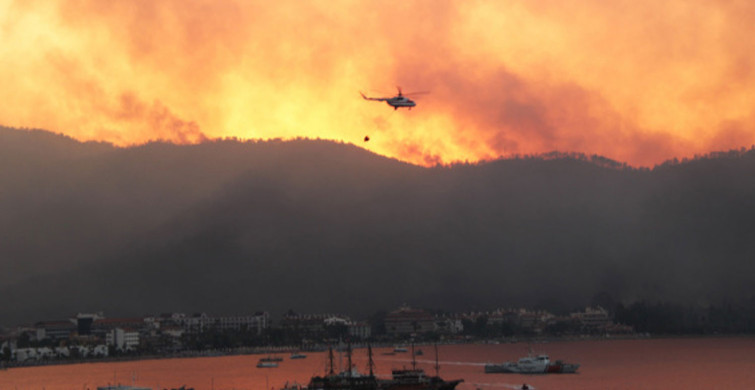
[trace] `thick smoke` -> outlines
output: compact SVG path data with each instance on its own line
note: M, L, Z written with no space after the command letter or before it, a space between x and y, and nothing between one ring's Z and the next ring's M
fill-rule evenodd
M3 128L0 132L0 263L0 291L5 299L3 325L68 315L77 311L102 310L113 316L173 311L235 313L258 310L337 311L361 315L407 303L451 310L522 306L568 309L588 304L596 294L606 293L617 301L654 300L701 304L743 300L752 296L755 214L752 204L755 191L752 181L755 156L751 150L643 170L628 169L605 159L555 155L545 158L504 160L443 168L423 168L380 157L351 145L325 141L213 142L182 146L158 143L123 149L104 144L85 144L41 131L29 132Z

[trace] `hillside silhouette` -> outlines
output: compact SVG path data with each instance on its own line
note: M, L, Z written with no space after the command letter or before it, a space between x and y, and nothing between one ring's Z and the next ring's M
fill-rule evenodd
M0 128L0 291L4 299L3 325L64 316L83 311L103 310L110 315L131 315L172 311L230 314L258 311L343 312L361 315L403 304L453 310L524 306L562 310L585 306L598 294L623 302L643 300L699 304L737 303L753 299L755 244L755 150L732 151L639 170L599 157L559 154L432 168L418 167L370 153L353 145L319 140L247 142L228 140L181 146L159 142L124 149L101 143L83 143L47 132Z

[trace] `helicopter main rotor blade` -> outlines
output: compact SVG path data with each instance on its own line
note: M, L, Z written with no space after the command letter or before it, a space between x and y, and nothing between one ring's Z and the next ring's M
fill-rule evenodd
M403 93L404 96L411 95L429 94L432 91L417 91L415 92Z

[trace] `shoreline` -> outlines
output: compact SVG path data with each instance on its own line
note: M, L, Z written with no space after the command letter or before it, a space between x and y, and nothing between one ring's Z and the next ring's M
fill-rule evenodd
M299 352L322 352L328 348L319 345L313 348L305 349L294 346L266 347L242 347L229 350L187 351L172 354L132 355L78 359L55 359L18 362L0 362L0 370L45 366L126 362L152 360L201 358L206 357L217 357L251 355L264 355ZM681 335L665 335L631 334L624 335L592 336L588 335L561 337L518 338L485 339L477 340L446 340L436 344L440 345L489 344L489 345L504 344L530 343L537 344L557 342L636 340L689 339L708 339L755 338L752 334ZM374 348L383 348L408 344L404 342L379 342L370 345ZM369 343L356 343L351 346L355 349L366 348ZM436 343L421 342L414 345L424 347L431 346Z

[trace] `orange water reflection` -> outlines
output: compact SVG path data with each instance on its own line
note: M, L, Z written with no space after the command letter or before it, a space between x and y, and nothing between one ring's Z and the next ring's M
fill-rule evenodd
M533 345L534 351L548 353L552 358L581 363L580 373L575 375L547 375L531 376L483 373L483 363L515 359L527 353L527 343L492 345L456 345L439 347L441 364L441 376L447 379L464 378L458 390L491 389L505 389L525 382L537 389L665 389L755 389L755 338L711 338L702 339L624 340L561 342ZM326 362L326 353L310 353L306 360L289 360L287 354L277 369L258 369L254 367L260 356L239 356L204 358L173 359L18 368L0 372L0 389L58 390L69 389L90 389L116 382L162 389L186 385L198 390L221 389L263 390L282 387L287 380L305 384L311 375L323 373ZM390 369L410 364L408 354L389 356L381 354L388 350L377 348L375 354L378 375L388 375ZM433 372L432 346L423 346L425 353L418 362L429 372ZM366 351L356 350L354 364L362 371L366 370Z

